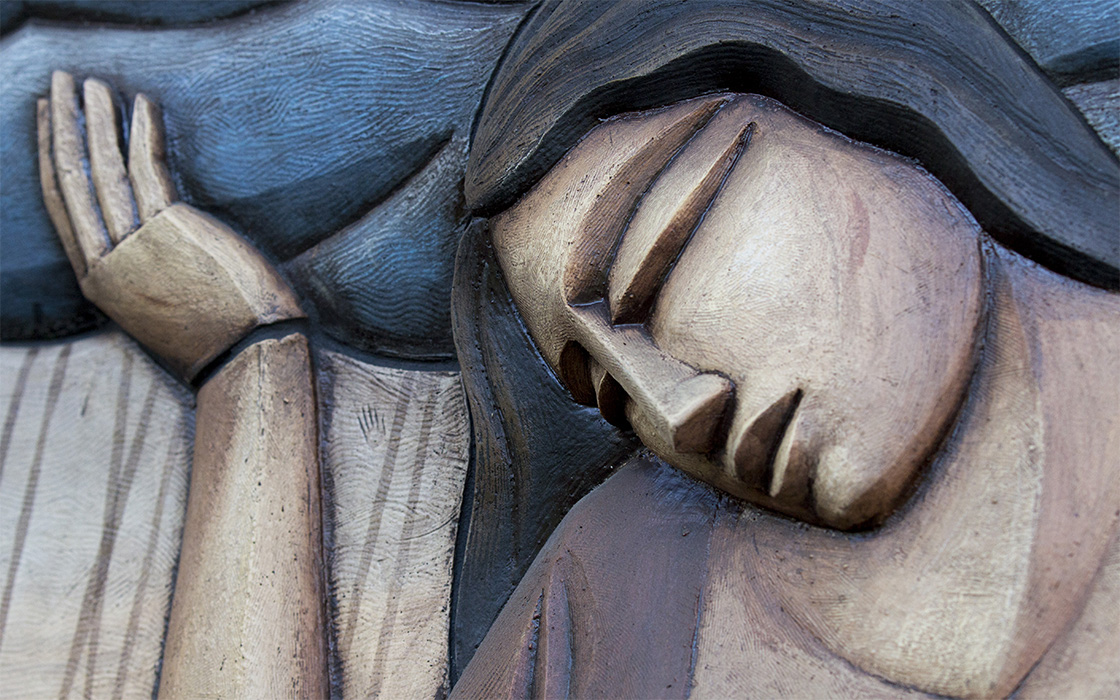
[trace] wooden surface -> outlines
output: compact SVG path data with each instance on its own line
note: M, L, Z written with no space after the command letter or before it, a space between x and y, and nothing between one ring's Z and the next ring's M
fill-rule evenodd
M317 416L307 341L300 333L263 341L245 348L199 390L190 495L160 683L160 695L169 697L324 697L328 691L326 602L324 596Z
M537 351L515 309L493 251L485 224L470 227L459 247L453 303L453 319L464 388L469 402L474 448L459 526L460 533L452 605L452 681L460 674L508 598L555 527L573 504L599 484L637 444L633 436L606 422L595 409L576 404Z
M437 697L448 689L449 617L453 559L460 507L469 453L469 424L458 372L400 369L371 365L328 350L318 354L324 431L323 460L331 549L328 560L341 697Z
M116 698L150 698L157 682L185 512L193 428L192 397L119 330L61 344L0 348L0 410L4 419L0 443L0 631L0 694L7 698L81 697Z
M343 342L365 341L383 351L452 354L447 304L462 206L460 186L471 125L492 69L529 5L522 3L441 2L385 0L321 0L273 2L221 21L193 22L248 8L260 0L221 0L211 3L111 2L118 25L88 24L86 18L104 21L107 5L51 1L27 10L31 15L74 13L70 22L34 20L4 35L0 58L8 72L0 87L0 158L5 177L0 197L0 234L4 255L0 263L0 331L6 340L56 337L105 322L80 295L41 201L35 157L34 101L48 90L52 69L68 70L80 80L97 75L122 93L127 105L138 91L151 97L167 115L169 158L187 202L225 221L277 263L290 259L386 205L364 246L336 245L337 256L325 256L314 282L297 290L305 299L354 300L367 288L382 298L383 305L324 304L321 317L332 317L334 330L353 324L362 330L338 334ZM179 24L193 17L191 27L129 26L128 15ZM453 138L455 142L438 167L439 178L418 175ZM4 18L20 1L2 0Z
M1117 557L1120 546L1120 482L1114 476L1120 453L1120 357L1113 351L1120 337L1120 297L1063 279L1003 249L994 248L987 262L993 298L985 350L959 421L913 500L875 532L848 534L811 527L706 491L656 459L639 454L569 512L519 585L452 695L525 695L547 682L609 694L658 696L733 697L755 693L778 697L1008 697L1112 698L1120 688ZM697 589L682 588L658 579L669 563L682 561L703 577ZM698 612L692 628L651 631L683 607ZM559 639L564 651L544 653ZM647 498L638 515L628 508ZM650 649L651 635L663 642Z
M495 251L530 333L578 398L604 401L606 376L615 376L631 423L647 447L672 465L762 507L830 527L867 529L855 534L814 527L724 498L712 504L702 526L674 500L681 490L637 462L618 471L570 511L531 567L462 676L456 695L522 694L566 684L600 694L668 695L681 681L704 697L729 697L762 689L776 695L1005 697L1022 685L1036 696L1111 696L1120 681L1115 653L1116 588L1109 579L1120 526L1120 383L1120 295L1069 280L990 242L963 207L915 164L820 128L767 99L743 97L751 138L654 293L644 337L603 310L601 334L627 338L616 345L589 342L570 321L626 295L593 302L617 278L585 272L586 287L572 289L560 272L574 259L618 264L634 224L654 218L671 230L725 151L717 147L683 178L678 197L655 194L702 145L706 126L680 149L670 126L706 109L702 99L607 122L594 130L519 202L491 222ZM624 357L637 364L647 342L663 354L662 364L718 372L735 382L735 408L722 453L687 454L645 424ZM663 566L642 557L667 546L666 560L691 556L696 546L704 552L702 590L693 593L656 581ZM583 213L621 196L637 208L613 236L587 224ZM649 631L680 606L698 611L689 644L672 644L670 634ZM657 176L616 178L627 159L647 164L658 140L666 142L668 168ZM635 492L658 495L649 520L626 514ZM658 258L647 231L639 226L637 249ZM679 521L681 540L700 529L699 541L673 544L671 523ZM669 674L661 691L653 691L654 667ZM643 217L646 202L671 204ZM588 378L577 382L579 362L589 363ZM733 143L742 129L729 128L723 143ZM615 598L637 602L630 608L612 608ZM584 354L566 352L572 339L582 344Z
M764 94L846 135L916 158L948 187L995 239L1065 274L1109 288L1120 286L1120 239L1115 235L1120 207L1120 163L1060 92L976 3L959 1L912 4L904 0L849 0L834 2L711 0L690 3L686 13L675 0L599 4L593 0L551 0L540 5L513 40L487 94L476 130L465 186L468 205L491 216L507 207L548 171L597 121L628 110L646 109L721 90Z
M86 79L80 105L73 75L55 70L49 98L39 99L37 114L40 179L45 205L84 295L179 374L189 380L257 326L304 316L290 287L258 252L220 221L180 202L164 160L165 156L162 119L159 110L142 94L135 98L127 170L118 132L122 127L115 110L112 89L100 79Z
M812 522L848 529L880 523L908 492L960 406L975 363L976 340L982 324L980 228L929 174L887 152L851 142L762 97L718 95L614 119L596 128L517 204L491 221L493 243L514 298L540 351L579 399L593 363L622 392L614 407L599 404L605 415L624 413L644 444L675 466L736 496ZM565 354L574 343L587 358L582 361Z
M742 653L752 647L756 613L775 618L774 626L807 632L809 640L868 673L944 696L1004 697L1025 678L1040 697L1109 697L1120 681L1113 620L1108 615L1119 604L1111 571L1120 520L1120 485L1114 470L1120 456L1120 358L1114 350L1120 333L1120 298L1066 281L1002 250L991 261L994 299L985 352L962 417L914 501L878 531L862 537L843 537L764 515L749 508L725 522L727 538L713 536L711 575L698 641L697 682L717 696L730 687L763 679L793 678L788 655L758 647L759 659ZM760 593L743 596L744 580ZM1028 675L1041 658L1040 677Z

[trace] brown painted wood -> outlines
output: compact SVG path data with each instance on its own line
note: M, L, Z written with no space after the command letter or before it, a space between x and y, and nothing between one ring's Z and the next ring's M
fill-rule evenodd
M646 456L634 457L571 510L548 541L502 611L450 696L454 698L501 697L570 697L687 698L690 692L695 629L702 602L709 537L720 496L713 490Z
M326 616L320 506L319 450L316 411L307 341L295 333L279 340L264 340L243 350L201 388L198 395L197 424L189 501L160 682L161 697L325 697L328 692Z
M191 395L118 330L67 343L0 348L0 412L3 428L0 443L0 670L5 698L148 698L156 691L184 521L194 421Z
M601 482L635 446L634 438L607 423L595 410L575 403L534 347L512 303L484 225L473 226L460 243L452 311L460 366L471 417L473 448L459 527L452 604L452 682L459 676L501 609L558 522L576 501Z
M342 697L437 697L449 689L449 622L453 556L465 477L470 451L469 421L458 372L414 370L376 366L329 350L317 354L323 427L323 469L331 547L328 564L334 630Z

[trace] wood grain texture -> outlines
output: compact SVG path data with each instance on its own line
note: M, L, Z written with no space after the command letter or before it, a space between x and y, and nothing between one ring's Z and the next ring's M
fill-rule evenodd
M328 334L351 347L378 354L428 360L453 357L454 349L450 329L450 298L456 245L470 219L462 205L461 179L466 160L467 140L458 136L437 145L437 151L388 198L350 226L306 250L282 266L298 289L305 291L310 309Z
M572 505L606 477L635 446L634 438L606 422L595 410L575 404L538 353L517 314L490 244L486 225L472 225L461 241L457 258L452 312L458 355L472 422L474 448L459 527L452 605L452 683L457 678L550 533Z
M1093 127L1114 152L1120 153L1120 78L1111 79L1071 86L1064 89L1063 94L1074 103Z
M0 51L9 78L0 84L0 160L5 174L0 199L0 235L5 252L0 267L0 330L6 340L53 337L89 327L95 316L75 286L38 195L33 118L35 98L45 93L52 69L70 70L78 79L96 75L122 91L128 103L140 91L162 106L167 118L169 157L186 201L223 219L276 261L287 260L362 218L404 186L453 135L465 141L491 71L528 5L386 0L316 0L273 4L228 20L179 29L31 22L8 35ZM399 281L414 274L432 284L379 288L400 312L401 326L418 332L408 339L418 345L437 335L445 354L451 343L446 308L457 230L422 220L427 246L387 261ZM208 16L249 3L207 3L163 8L164 3L127 2L121 16L146 13ZM339 286L325 294L351 299L367 279L346 274L326 280ZM416 235L411 228L388 227L378 232L380 252ZM464 174L461 162L447 181L455 186ZM429 305L443 304L443 316L433 315ZM365 332L380 335L386 328L376 325Z
M690 693L696 627L703 599L709 536L717 506L724 497L646 454L632 458L568 512L521 581L452 692L451 698L584 698L688 698Z
M730 697L750 695L805 697L983 697L1112 697L1120 680L1116 659L1116 551L1120 520L1120 484L1114 474L1120 451L1119 355L1112 351L1120 334L1120 297L1055 275L997 246L988 252L993 302L983 356L962 415L914 500L875 532L848 534L810 527L707 492L653 457L640 455L579 502L561 522L474 656L452 696L538 696L541 688L580 688L592 695ZM641 685L675 669L687 669L687 691ZM688 605L699 615L660 631L656 625ZM687 571L659 581L670 564L688 561ZM697 571L703 574L698 591L679 586ZM688 643L672 642L683 629Z
M992 16L1032 57L1054 80L1080 82L1096 74L1110 71L1114 73L1120 63L1120 7L1109 0L977 0Z
M264 340L245 348L203 386L198 395L198 420L186 522L160 682L161 697L326 697L328 693L327 628L322 547L317 413L307 341L298 333L276 340Z
M449 621L453 554L470 448L469 421L458 372L397 369L371 365L328 350L318 354L324 431L323 464L332 546L328 562L341 697L437 697L448 689Z
M599 120L626 110L652 108L721 89L772 96L802 114L850 136L916 158L955 194L997 240L1067 275L1113 289L1120 285L1120 240L1115 236L1120 199L1120 163L1069 103L977 4L962 1L919 3L870 0L823 2L712 0L691 3L684 13L677 2L602 3L585 0L555 0L540 4L510 45L483 104L465 182L468 205L491 214L511 205Z
M578 400L586 404L587 367L600 366L621 389L627 421L648 448L677 467L734 495L814 523L851 530L881 522L907 494L964 400L983 320L981 232L973 219L929 174L896 156L835 134L762 96L721 94L615 118L595 128L522 199L490 222L495 251L532 338ZM594 216L605 201L623 201L618 218ZM580 285L560 271L581 268Z
M66 344L0 348L0 410L3 416L0 461L0 668L5 698L82 697L149 698L157 684L185 511L193 424L192 397L121 332L110 332Z
M218 220L182 203L174 204L152 218L102 258L92 262L86 276L81 281L82 292L125 329L164 360L172 370L191 380L206 366L257 327L305 316L288 284L257 251Z
M1118 356L1113 349L1120 329L1120 301L1114 295L1090 289L1044 271L1003 250L992 260L994 301L984 355L960 421L914 501L879 530L863 536L843 536L794 524L747 507L724 536L732 540L713 547L706 607L698 639L697 684L718 696L737 683L778 683L777 688L811 687L817 676L839 683L847 674L821 676L814 659L820 646L869 674L939 695L1004 698L1025 679L1036 695L1054 697L1116 687L1117 665L1104 662L1100 651L1115 632L1105 614L1117 605L1108 565L1120 522L1120 484L1114 474L1120 451L1120 387L1116 383ZM786 641L776 640L779 653L757 646L758 657L747 655L754 637L773 638L775 627L789 627ZM1042 676L1029 675L1042 658ZM792 647L787 637L804 634Z

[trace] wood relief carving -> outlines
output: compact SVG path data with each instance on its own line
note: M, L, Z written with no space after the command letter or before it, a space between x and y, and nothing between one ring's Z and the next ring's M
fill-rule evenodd
M449 2L328 0L93 3L29 0L2 4L0 53L10 81L0 88L3 240L0 369L0 668L7 697L791 697L1114 697L1120 694L1120 171L1117 124L1118 9L1108 2L810 0Z

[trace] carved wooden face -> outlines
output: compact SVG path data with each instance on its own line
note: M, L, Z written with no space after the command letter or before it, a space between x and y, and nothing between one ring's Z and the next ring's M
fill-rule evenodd
M952 423L970 377L982 304L980 230L966 210L931 176L911 162L830 131L763 97L717 95L607 121L594 129L519 202L491 221L493 241L513 296L540 351L579 401L598 405L610 421L629 422L648 447L673 465L738 497L811 522L845 529L879 522L897 506Z

